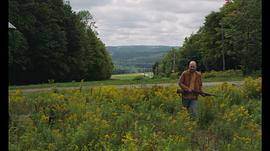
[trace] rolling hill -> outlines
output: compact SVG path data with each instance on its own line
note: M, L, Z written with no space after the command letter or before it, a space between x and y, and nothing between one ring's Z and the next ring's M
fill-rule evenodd
M176 46L157 46L137 45L131 45L129 46L109 46L107 47L112 57L114 65L115 65L114 73L127 73L136 72L151 71L152 67L152 66L156 61L160 60L162 56L168 52L171 48L176 48Z

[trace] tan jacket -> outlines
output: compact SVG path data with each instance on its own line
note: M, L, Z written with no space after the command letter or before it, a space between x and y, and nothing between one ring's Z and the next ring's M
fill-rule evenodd
M187 88L190 88L192 74L189 70L185 70L181 75L178 82L179 86L184 90L187 90ZM195 73L194 71L195 77L194 90L197 91L201 91L202 89L202 84L201 73L197 71ZM198 95L199 94L189 94L191 93L182 95L183 98L186 99L196 99L197 101Z

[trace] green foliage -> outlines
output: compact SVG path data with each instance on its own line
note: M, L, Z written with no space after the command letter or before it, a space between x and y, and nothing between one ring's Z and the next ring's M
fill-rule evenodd
M180 75L178 74L180 73L175 72L177 73L171 73L170 76L171 79L178 79Z
M211 81L215 80L222 81L234 80L235 78L244 79L245 76L244 76L242 71L240 70L232 70L218 71L212 70L210 71L206 71L202 73L202 76L203 80L207 81L207 80ZM154 77L155 78L162 78L169 77L171 79L178 79L182 72L180 70L179 72L169 73L167 75L164 73L155 74ZM258 73L254 73L253 76L254 77L258 77L259 75Z
M53 79L57 82L72 81L72 80L79 81L82 79L89 80L102 80L110 78L113 68L112 60L105 46L100 39L96 36L95 25L91 13L87 11L81 11L77 13L73 12L70 6L61 0L37 1L28 0L24 1L14 0L9 0L9 21L15 25L18 29L9 31L9 83L14 84L45 83L49 79Z
M169 77L172 72L177 72L179 71L178 64L179 66L179 61L181 48L171 48L169 52L167 54L163 55L160 62L156 62L152 67L152 70L155 75L164 75L168 77Z
M208 91L217 95L216 97L199 97L198 102L198 115L197 119L193 120L181 103L179 96L175 92L176 86L163 87L159 86L155 86L151 88L117 88L110 86L97 87L89 89L85 91L75 90L68 90L56 93L32 94L25 94L19 91L9 94L9 111L10 115L9 132L9 146L11 150L102 150L219 150L223 151L232 150L261 150L261 98L255 95L262 95L257 91L259 80L247 78L246 81L252 84L243 87L239 87L231 85L225 83L207 90ZM242 93L246 91L258 93L251 93L254 97L247 97Z
M244 82L244 92L247 97L251 99L256 98L256 99L261 98L262 88L261 90L262 84L262 78L260 77L256 79L253 80L251 77L249 77L245 79Z
M200 112L198 114L198 125L202 128L206 128L212 123L215 118L216 114L217 114L216 107L213 107L213 103L214 99L212 98L205 98L204 100L203 98L203 103L201 102L199 102L198 107L199 105L199 110Z
M78 15L82 23L83 22L86 26L89 22L89 21L93 19L93 16L89 13L91 12L87 11L83 10L84 11L80 11L79 10Z
M198 68L200 71L223 70L223 51L224 53L225 69L230 70L241 69L244 75L248 75L255 71L261 70L262 45L261 34L261 0L234 0L233 2L226 4L217 12L212 12L205 17L205 22L196 33L191 34L189 37L186 37L181 47L181 51L177 52L177 66L181 72L186 69L189 61L194 60L198 63ZM159 66L161 69L158 74L163 73L167 74L170 69L171 71L171 64L169 63L172 59L172 57L167 58L165 57L160 60L161 64ZM170 52L166 55L169 56Z
M9 76L12 80L13 78L15 82L21 81L25 78L24 77L23 75L27 72L26 70L29 65L30 61L29 57L28 59L29 52L27 51L28 47L27 41L26 40L22 33L16 30L12 31L9 31L9 38L8 49L9 49L8 58ZM20 76L18 76L18 73L20 73ZM8 82L11 83L11 81Z

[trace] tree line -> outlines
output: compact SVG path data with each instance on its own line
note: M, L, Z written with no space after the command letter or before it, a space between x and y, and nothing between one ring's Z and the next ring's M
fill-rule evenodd
M74 12L69 4L64 2L61 0L9 0L9 21L16 26L17 30L9 30L8 34L9 34L8 48L9 84L18 84L41 83L48 82L48 80L52 79L57 82L88 80L98 80L109 79L112 73L113 67L112 59L105 45L97 36L98 35L93 17L88 11L84 11Z
M198 64L199 70L204 71L215 70L220 71L218 70L240 69L243 73L245 75L261 70L262 48L261 17L262 17L261 10L261 0L236 0L223 5L218 12L212 12L205 17L205 21L204 23L195 34L192 34L184 39L183 45L177 49L172 49L159 61L153 65L153 72L157 75L170 75L173 70L180 72L186 69L189 61L192 60L196 60Z

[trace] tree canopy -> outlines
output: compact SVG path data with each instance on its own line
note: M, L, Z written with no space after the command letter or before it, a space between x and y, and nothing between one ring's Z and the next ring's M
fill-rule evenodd
M226 70L231 69L241 69L244 74L249 74L255 71L261 70L262 45L261 32L261 0L235 0L232 2L227 3L217 12L212 12L205 17L205 22L195 34L192 34L184 40L183 44L177 51L177 71L181 72L186 69L190 60L194 60L197 61L200 70L204 71L215 70L223 70L223 53L224 55L224 66ZM153 67L155 72L157 68L169 69L172 67L166 62L174 60L171 55L169 58L169 53L162 58L158 66L156 63ZM159 70L159 73L168 73L168 70Z
M42 83L52 79L58 82L71 81L73 80L78 81L83 79L86 80L101 80L110 78L113 68L112 59L107 50L104 43L98 38L95 29L96 27L93 20L93 17L89 11L74 12L69 4L64 3L63 0L9 0L9 21L17 27L17 30L9 31L9 41L8 45L9 49L9 84L16 84Z

